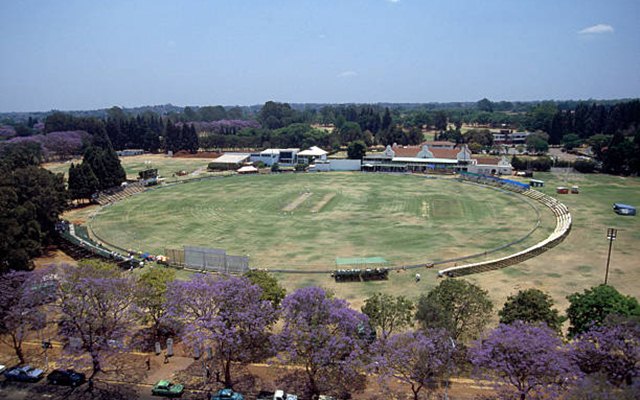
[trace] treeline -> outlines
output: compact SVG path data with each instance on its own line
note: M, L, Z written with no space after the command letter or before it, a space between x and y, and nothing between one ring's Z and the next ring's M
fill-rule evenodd
M0 275L11 269L23 270L32 268L32 258L42 254L44 247L53 242L55 226L60 214L67 208L68 198L63 177L40 167L43 157L41 147L32 141L0 146Z
M106 133L102 121L82 121L83 128L90 130L91 134L81 131L52 132L47 134L72 147L62 147L73 153L82 151L83 161L77 166L72 164L69 172L68 191L62 174L55 174L39 166L45 160L43 149L52 149L43 145L46 141L30 140L26 137L14 142L4 143L0 146L0 274L12 269L18 270L31 269L32 259L42 254L44 247L52 243L54 238L55 225L61 215L70 205L69 199L90 199L96 191L118 186L126 179L126 175ZM44 135L37 135L32 138L38 138Z
M84 261L77 267L65 265L28 274L20 273L8 274L0 284L0 317L3 334L19 337L10 344L22 362L27 360L22 348L25 336L16 333L41 329L45 304L56 304L59 339L70 344L63 349L92 369L91 377L103 370L115 354L132 351L150 351L149 344L170 337L201 355L208 348L212 357L202 358L205 367L220 372L218 379L229 389L239 384L244 365L269 360L284 367L278 381L303 398L317 398L320 393L346 399L367 388L367 376L376 375L381 382L398 381L416 400L442 390L458 372L469 373L475 378L494 382L498 398L524 400L542 398L631 398L637 391L640 375L640 306L635 298L622 295L610 286L602 285L567 296L569 328L566 338L561 331L563 318L547 294L537 289L522 290L510 296L498 312L500 325L487 327L495 308L486 291L463 279L445 279L429 292L415 299L378 293L365 300L360 312L354 309L344 300L318 287L304 287L287 294L274 277L263 271L252 271L241 277L197 273L188 280L176 280L174 270L155 267L138 276L119 271L115 266L96 261ZM398 385L393 390L382 385L383 397L398 396Z

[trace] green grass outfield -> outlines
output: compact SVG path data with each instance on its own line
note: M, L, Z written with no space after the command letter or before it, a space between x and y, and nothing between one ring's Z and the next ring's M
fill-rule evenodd
M94 232L105 241L122 247L162 254L164 248L192 245L226 249L229 255L250 255L252 267L312 270L333 268L336 257L383 257L394 265L429 262L486 251L525 235L535 226L537 219L536 211L518 195L463 183L448 178L428 179L421 176L351 173L324 173L320 174L287 174L260 176L237 176L190 183L152 190L132 197L100 210L91 223ZM507 251L517 251L547 236L554 225L550 213L542 208L543 224L528 240Z

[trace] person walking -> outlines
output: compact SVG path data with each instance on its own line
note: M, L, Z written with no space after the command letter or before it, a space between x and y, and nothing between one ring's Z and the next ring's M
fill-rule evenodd
M150 367L151 362L150 361L150 357L147 357L147 358L145 362L147 369L148 372L151 368Z

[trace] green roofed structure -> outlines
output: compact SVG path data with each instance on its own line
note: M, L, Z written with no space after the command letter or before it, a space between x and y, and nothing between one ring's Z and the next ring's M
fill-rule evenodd
M336 257L336 265L339 267L350 266L354 266L373 267L388 264L387 260L381 257Z

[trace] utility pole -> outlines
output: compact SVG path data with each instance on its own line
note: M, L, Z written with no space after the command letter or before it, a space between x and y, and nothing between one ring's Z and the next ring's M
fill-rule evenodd
M608 282L609 268L613 241L616 239L617 235L617 229L613 228L608 228L607 233L607 238L609 241L608 255L607 259L605 276L604 283L606 286Z
M448 393L449 381L451 377L451 363L453 355L454 350L455 351L456 347L455 343L453 339L454 338L449 337L449 339L451 346L451 351L448 358L447 365L447 375L445 383L444 399L449 400Z

